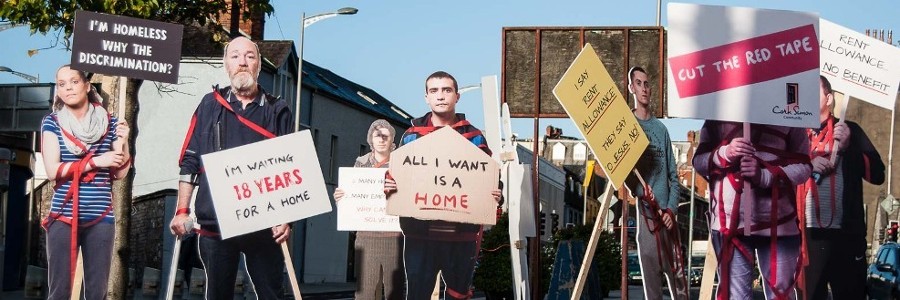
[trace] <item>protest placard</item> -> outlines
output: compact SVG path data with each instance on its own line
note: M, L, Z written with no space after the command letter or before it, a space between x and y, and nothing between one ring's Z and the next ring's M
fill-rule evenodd
M171 83L177 83L181 53L183 29L182 25L79 10L75 14L71 63L73 69L90 72Z
M818 128L820 124L818 112L819 76L819 45L817 37L818 16L812 13L733 7L670 3L668 7L669 34L668 39L668 116L778 125L796 127Z
M649 141L600 59L590 44L586 44L553 90L554 94L584 136L590 147L601 163L602 169L615 186L621 186L648 145Z
M893 109L896 100L900 78L900 49L891 45L867 36L824 19L820 19L821 74L829 79L833 89L856 98L887 109Z
M499 176L499 165L489 156L449 126L446 126L402 147L391 153L391 173L397 184L397 192L389 195L387 209L388 214L404 217L412 217L425 220L440 220L456 222L492 225L496 223L496 204L490 192L498 188Z
M331 202L326 189L310 132L307 130L201 156L209 185L222 237L224 239L295 221L331 211Z
M400 232L399 217L386 214L386 198L384 192L384 178L388 168L363 168L341 167L339 171L339 178L338 185L344 192L343 198L336 203L337 213L337 229L341 231L367 231Z

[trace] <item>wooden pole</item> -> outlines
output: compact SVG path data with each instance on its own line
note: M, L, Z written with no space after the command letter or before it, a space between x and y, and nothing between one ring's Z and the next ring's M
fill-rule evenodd
M81 295L83 284L84 271L83 264L83 257L81 249L79 248L76 264L76 271L75 276L73 281L73 285L71 289L70 300L81 300Z
M577 278L571 300L580 299L587 276L589 272L591 263L595 253L600 233L602 229L601 225L605 223L606 215L609 208L610 196L613 191L612 181L608 181L605 191L602 198L600 211L597 216L584 258ZM592 174L588 174L589 177Z
M300 291L298 282L294 267L292 261L288 247L286 242L282 242L281 245L285 263L289 277L292 288L293 294L295 299L301 300L302 298Z
M700 290L699 293L699 300L708 300L712 299L713 293L713 287L716 275L717 266L718 264L716 255L711 240L708 240L707 245L707 251L703 271Z
M750 180L743 179L743 187L741 203L741 210L740 217L742 218L744 226L744 236L750 236L752 232L751 226L752 222L752 216L754 209L754 196L752 186ZM750 142L751 137L750 134L750 128L751 126L749 122L743 122L743 136ZM731 217L737 217L736 215Z
M846 113L850 98L850 94L845 94L844 99L841 104L841 109L839 112L839 125L845 122ZM838 154L838 150L839 143L833 143L831 151L830 162L833 166L837 161Z
M627 230L628 208L627 199L622 199L622 215L620 228L621 234L621 247L622 251L621 274L621 300L628 300L628 285L627 276L628 272L627 267L628 263L627 262L628 237Z

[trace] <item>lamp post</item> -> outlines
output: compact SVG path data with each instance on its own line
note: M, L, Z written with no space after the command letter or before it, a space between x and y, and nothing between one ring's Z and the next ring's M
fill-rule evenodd
M15 24L11 22L0 22L0 31L5 31L3 30L11 29L16 27L25 26L29 24L27 23Z
M345 7L333 12L323 13L307 17L304 11L301 16L301 24L298 57L298 68L295 105L295 132L299 131L300 123L300 111L302 92L303 49L304 41L304 34L305 28L319 21L340 15L352 15L357 13L358 9L351 7Z
M8 72L25 79L33 83L38 83L40 82L39 75L38 76L34 76L27 74L15 71L9 68L4 66L0 66L0 72Z
M461 94L465 93L466 92L481 88L481 84L472 84L474 85L469 85L461 87L458 89L458 93Z

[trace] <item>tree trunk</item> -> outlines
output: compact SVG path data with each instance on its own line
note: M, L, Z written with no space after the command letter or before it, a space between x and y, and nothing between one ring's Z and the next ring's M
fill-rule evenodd
M132 167L125 178L114 181L112 189L113 201L113 211L115 218L115 230L110 273L107 295L109 299L126 299L129 279L130 252L129 242L132 206L132 191L134 172ZM127 80L124 104L124 116L118 116L118 104L124 102L120 99L120 77L95 74L92 81L101 83L101 93L107 101L107 110L112 114L126 121L131 130L128 142L133 164L136 151L134 146L138 132L136 119L139 111L137 95L143 80L131 79Z

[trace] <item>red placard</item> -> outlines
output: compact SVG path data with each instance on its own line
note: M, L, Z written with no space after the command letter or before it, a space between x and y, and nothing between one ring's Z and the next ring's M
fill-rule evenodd
M682 99L775 79L819 68L819 45L814 26L810 24L786 30L694 52L670 58L669 62L678 94Z

